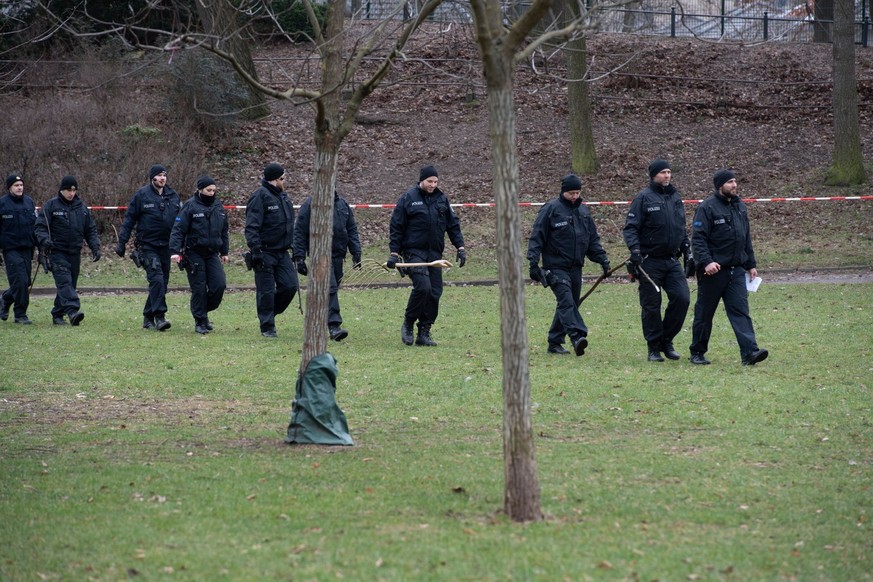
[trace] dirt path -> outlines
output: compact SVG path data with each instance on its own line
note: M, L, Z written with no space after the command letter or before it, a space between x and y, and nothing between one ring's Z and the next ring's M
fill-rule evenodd
M758 272L765 283L792 284L866 284L873 283L873 270L866 268L832 270L774 270ZM146 293L148 288L140 287L80 287L77 291L81 294L95 295L104 294L125 294ZM477 280L475 281L446 281L444 285L453 287L464 286L497 286L497 280ZM409 286L409 281L395 283L389 282L368 284L367 288L386 287L404 287ZM51 295L55 293L55 289L50 287L41 287L32 289L32 295L40 296ZM255 291L254 285L228 287L229 292ZM627 278L622 276L609 279L604 283L627 283ZM169 292L188 292L190 288L183 286L169 289ZM592 279L586 276L586 283L590 283Z

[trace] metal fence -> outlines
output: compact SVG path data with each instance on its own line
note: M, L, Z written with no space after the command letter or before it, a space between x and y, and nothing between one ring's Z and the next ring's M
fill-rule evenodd
M812 0L630 0L617 8L598 13L598 29L605 32L618 32L679 37L697 37L712 40L718 39L739 42L776 41L809 42L830 40L831 20L821 18L816 20ZM382 19L393 15L398 18L411 18L416 14L422 0L409 0L399 11L397 0L347 0L349 9L356 17L364 19ZM445 0L430 18L436 21L471 23L472 17L468 3L460 0ZM866 0L855 0L855 42L866 47L870 41L871 25ZM530 0L503 0L502 4L507 20L512 20L529 8ZM589 7L595 1L585 0Z

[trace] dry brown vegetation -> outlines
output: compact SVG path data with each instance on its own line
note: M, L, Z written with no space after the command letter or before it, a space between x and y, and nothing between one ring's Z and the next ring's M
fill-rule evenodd
M587 200L628 201L646 183L645 167L654 156L672 160L677 186L687 200L706 196L714 170L727 166L737 169L744 197L872 195L873 187L827 188L821 182L832 151L830 96L831 49L829 45L773 43L748 46L623 35L596 35L589 44L599 172L584 179ZM97 87L91 90L25 88L2 94L7 124L1 138L0 167L25 173L31 195L40 203L55 193L58 179L65 173L77 174L88 204L125 204L153 162L170 167L170 184L187 197L198 174L208 172L217 179L226 202L241 204L256 185L264 163L278 160L290 170L287 186L297 204L307 196L312 172L312 111L309 106L273 101L269 118L227 125L225 118L198 117L194 102L178 97L209 85L179 73L178 65L145 54L135 63L104 63L89 54L89 66L59 71L35 65L27 80L50 86L62 78L67 85ZM419 166L429 162L438 166L444 188L454 202L490 202L490 151L485 99L476 50L467 30L456 27L420 32L388 85L366 101L355 129L342 146L337 189L353 203L391 203L415 181ZM543 201L556 194L560 177L569 171L566 91L561 57L546 60L540 55L533 64L520 65L516 83L522 201ZM873 202L757 204L754 209L758 240L791 238L795 247L838 252L851 246L873 249ZM275 45L258 52L260 75L279 85L287 72L313 81L317 67L286 59L310 56L305 46ZM873 159L873 49L857 47L863 147L866 159ZM366 243L378 243L385 237L384 213L360 212ZM489 211L464 211L465 222L483 225L470 231L476 245L489 245ZM606 237L617 237L623 208L595 208ZM138 69L122 78L118 73Z

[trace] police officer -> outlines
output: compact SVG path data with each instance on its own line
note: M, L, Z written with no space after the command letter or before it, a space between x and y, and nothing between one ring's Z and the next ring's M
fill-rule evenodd
M226 286L226 277L221 263L227 263L229 250L228 223L226 212L216 194L216 183L210 176L201 176L197 181L197 192L182 207L171 232L169 246L172 261L184 266L191 289L190 309L195 321L195 332L204 335L212 331L213 326L207 314L220 306Z
M136 250L147 277L149 292L143 310L143 328L164 331L171 327L171 323L164 318L167 311L166 295L171 268L169 241L173 225L181 207L180 198L176 191L167 185L167 172L164 166L157 164L149 169L149 183L135 192L126 212L118 237L118 243L114 251L120 257L124 257L127 243L136 225Z
M80 271L81 249L85 241L92 252L92 261L99 261L101 257L100 244L95 223L89 211L78 195L78 183L74 176L64 176L61 181L58 196L49 200L39 214L35 227L35 232L39 246L49 255L57 291L52 312L54 325L66 325L65 314L72 326L79 326L85 315L80 309L80 302L76 289Z
M0 294L0 320L7 321L10 309L14 306L14 323L28 325L32 323L27 314L29 303L30 278L34 247L34 227L36 219L35 204L31 197L24 194L24 183L20 174L12 174L6 178L5 184L7 193L0 198L0 257L0 264L4 264L10 287Z
M435 166L429 165L420 169L418 185L411 188L400 197L392 213L389 229L389 245L390 253L387 263L387 268L395 268L402 257L405 262L430 262L442 259L446 233L457 250L458 267L463 267L467 259L459 220L453 211L446 196L438 187L438 174ZM429 332L438 315L440 298L443 290L442 270L435 267L416 267L408 269L413 285L406 309L404 321L401 328L401 339L404 344L412 346L414 326L418 321L418 333L413 343L422 346L437 346Z
M328 311L328 327L330 338L335 341L340 341L348 336L348 331L342 328L342 320L338 298L338 287L344 275L344 261L348 252L351 252L353 268L360 269L361 255L361 245L356 221L350 205L335 191L334 202L332 246L332 264ZM300 274L305 276L309 273L304 259L309 253L311 202L311 196L302 205L299 211L294 230L294 255L297 260L297 269Z
M582 356L588 345L588 330L578 310L582 281L582 268L586 257L602 266L604 274L608 273L610 265L589 211L581 202L581 179L573 174L563 177L561 184L561 192L557 198L546 203L540 210L532 228L527 255L530 265L529 273L531 278L550 287L556 298L557 305L548 336L548 353L564 355L570 352L563 347L565 337L569 334L576 356ZM541 270L538 264L541 254L543 265Z
M261 186L250 195L246 208L245 238L251 254L251 262L255 277L256 291L256 305L261 334L269 338L276 338L275 316L284 313L300 287L292 259L288 251L293 247L295 214L292 202L284 190L285 169L277 163L270 163L265 166Z
M670 360L678 360L680 356L673 346L673 340L683 326L690 302L690 293L683 269L677 257L689 254L690 242L687 235L684 205L675 187L671 184L672 174L669 162L657 158L648 166L649 186L636 195L630 206L623 231L624 240L631 253L628 266L629 271L639 282L639 298L643 333L648 349L648 360L654 362L664 362L661 352ZM654 285L664 289L668 298L668 304L662 319L661 310L661 295Z
M746 276L753 280L757 276L756 259L752 245L747 208L737 194L738 188L734 172L720 169L713 177L714 193L700 204L695 213L692 226L693 253L697 262L698 295L694 310L690 361L694 364L705 365L711 363L705 356L712 330L712 321L720 300L724 302L725 310L740 349L742 365L753 365L768 358L768 350L758 348L749 309Z

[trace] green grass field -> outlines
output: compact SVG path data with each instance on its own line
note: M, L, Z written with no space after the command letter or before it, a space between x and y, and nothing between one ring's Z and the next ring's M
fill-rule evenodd
M873 580L873 285L782 285L766 282L750 299L760 345L771 350L770 360L745 369L723 310L716 317L708 367L692 367L687 360L691 315L677 341L683 361L647 363L634 288L626 284L603 285L582 305L592 344L584 357L547 355L546 334L555 303L548 289L526 288L534 423L544 522L514 525L503 514L501 361L498 299L495 287L447 287L434 333L437 348L405 347L398 336L408 289L347 290L340 295L349 339L329 346L339 363L337 395L357 444L353 447L288 446L283 443L302 345L302 317L295 307L278 319L278 342L259 336L252 291L230 293L212 318L217 330L204 338L194 333L186 292L169 295L172 330L162 333L140 330L143 295L85 295L81 304L87 316L80 328L50 326L51 296L34 297L29 313L36 325L23 327L0 321L0 580Z

